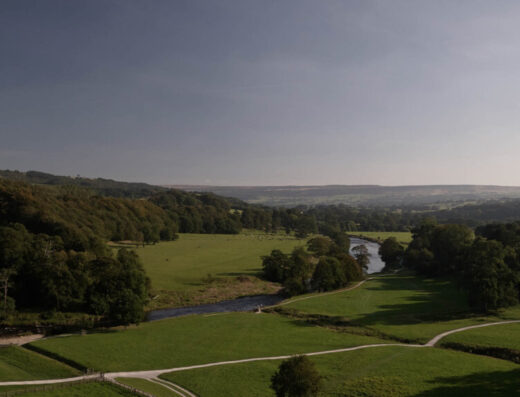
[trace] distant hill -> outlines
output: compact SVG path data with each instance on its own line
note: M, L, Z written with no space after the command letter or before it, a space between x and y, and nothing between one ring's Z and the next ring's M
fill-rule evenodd
M170 185L169 187L190 191L209 192L228 197L234 197L247 202L272 206L279 206L292 207L300 205L312 205L343 204L355 206L414 206L435 205L442 209L442 204L455 204L496 200L520 198L520 187L512 187L485 185L440 185L406 186L354 185L295 186L251 186L247 187L235 186L176 185Z
M102 196L133 198L142 198L147 197L155 193L166 191L168 188L150 185L145 183L122 182L109 179L99 178L87 178L81 177L59 176L47 173L36 171L29 171L25 172L6 170L0 170L0 178L15 181L19 181L35 185L72 186L76 186L89 189Z

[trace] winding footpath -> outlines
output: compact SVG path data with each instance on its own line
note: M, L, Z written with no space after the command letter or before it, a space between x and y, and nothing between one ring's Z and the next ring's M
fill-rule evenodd
M183 397L196 397L196 395L180 386L172 382L159 378L159 376L167 373L234 364L262 361L281 360L289 358L297 354L251 358L217 362L165 369L134 371L100 373L69 378L23 381L14 381L0 382L0 386L42 385L90 380L107 380L119 384L116 378L141 378L165 387L176 394ZM396 343L363 345L331 350L303 353L300 355L311 356L315 356L346 352L370 348L375 348L395 346L417 348L422 348L433 347L442 339L449 335L473 329L507 324L520 323L520 319L503 321L481 324L463 327L447 331L437 335L425 344L414 344ZM374 278L367 278L353 286L332 292L292 299L270 307L276 307L299 301L336 293L340 293L357 288L367 281Z
M148 380L167 388L177 394L183 397L197 397L193 393L172 382L163 379L159 379L159 376L167 373L234 364L262 361L281 360L289 358L296 354L261 357L215 362L188 366L154 370L133 371L119 372L111 372L100 374L85 375L76 377L69 378L23 381L14 381L0 382L0 386L41 385L82 381L89 380L103 379L117 382L115 378L139 378ZM520 323L520 319L504 321L468 326L444 332L436 336L424 344L414 344L396 343L363 345L331 350L303 353L300 355L311 356L316 356L353 351L370 348L378 348L395 346L417 348L421 348L434 347L440 340L449 335L473 329L507 324Z
M259 361L280 360L290 358L296 354L286 355L262 357L244 359L218 362L165 369L140 371L118 372L104 373L105 377L110 378L124 377L151 378L155 378L166 373L226 365L253 362ZM439 334L424 344L414 344L396 343L363 345L331 350L303 353L300 355L310 356L314 356L339 353L364 349L371 348L395 346L417 348L434 347L438 341L447 336L452 334L477 328L507 324L520 323L520 320L509 320L507 321L495 322L464 327L452 330Z

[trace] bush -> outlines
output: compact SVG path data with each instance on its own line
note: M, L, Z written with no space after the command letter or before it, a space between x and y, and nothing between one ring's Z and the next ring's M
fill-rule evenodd
M317 396L321 388L322 378L315 367L314 363L305 356L296 356L282 362L277 370L271 379L271 388L274 390L277 397L312 397Z

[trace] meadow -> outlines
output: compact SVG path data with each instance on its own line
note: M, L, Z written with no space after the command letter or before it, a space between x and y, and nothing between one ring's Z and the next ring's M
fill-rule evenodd
M389 343L375 337L338 332L322 327L314 326L304 321L266 313L229 313L218 315L202 315L182 317L146 323L125 329L47 339L34 342L31 345L73 361L84 367L102 371L111 371L159 369L221 361L257 357L283 355L326 350L373 343Z
M456 287L455 283L449 280L430 279L411 275L388 275L369 280L357 289L298 301L282 306L287 309L292 309L306 313L343 317L354 325L376 330L389 336L403 340L424 343L441 332L470 325L507 319L520 319L520 307L515 307L502 311L496 315L483 315L471 313L467 303L467 297Z
M305 244L305 240L298 239L284 234L267 234L259 232L253 233L242 233L237 235L193 234L180 234L178 240L171 242L163 242L138 248L137 252L143 261L147 275L151 278L153 287L156 289L181 291L195 289L203 284L203 280L209 274L215 277L226 277L242 275L256 276L261 270L261 256L267 255L274 249L279 249L285 252L290 252L294 247Z
M418 396L429 397L460 396L465 395L480 396L501 395L506 396L515 395L520 392L520 366L507 361L448 350L430 348L392 347L383 347L311 357L324 379L322 396L378 397L383 396ZM270 379L280 362L272 361L228 365L224 366L168 373L160 377L176 383L201 396L208 397L220 397L234 395L242 395L250 397L270 397L274 393L269 389Z
M169 307L188 306L236 298L240 296L275 293L280 289L279 285L261 280L257 277L261 271L262 256L270 254L271 250L278 249L287 253L292 251L295 247L304 245L306 240L283 234L269 234L256 231L246 232L236 235L194 234L180 234L178 240L171 242L162 242L137 248L136 251L142 260L147 274L151 279L155 297L148 306L148 310Z
M412 240L412 232L384 232L362 231L348 233L349 235L363 237L368 237L366 238L382 241L390 237L395 237L400 244L407 246Z

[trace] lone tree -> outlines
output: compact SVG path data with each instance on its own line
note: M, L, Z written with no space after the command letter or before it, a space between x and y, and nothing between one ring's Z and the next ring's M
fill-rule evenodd
M320 389L322 379L315 367L314 363L305 356L294 356L287 360L283 361L271 379L271 387L275 392L277 397L312 397L317 396Z
M359 265L364 269L367 270L369 261L370 261L370 254L367 247L364 245L359 245L352 248L352 252Z

